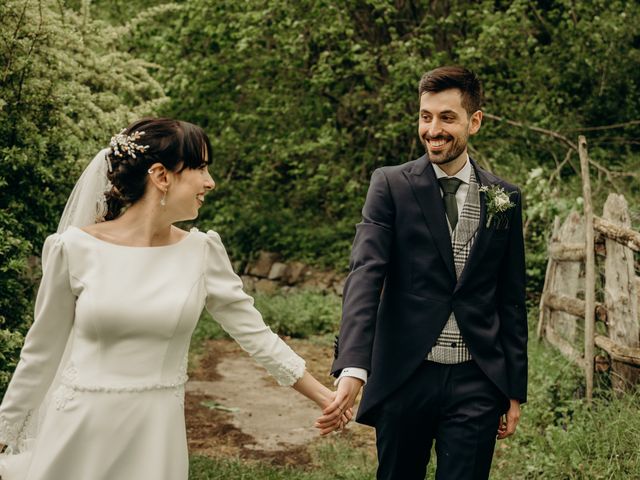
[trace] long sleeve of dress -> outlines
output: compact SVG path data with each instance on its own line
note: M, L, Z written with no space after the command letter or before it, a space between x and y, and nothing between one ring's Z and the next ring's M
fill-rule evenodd
M253 305L253 299L243 291L241 280L234 272L225 249L218 234L210 230L207 234L205 281L207 296L206 307L214 318L240 345L246 351L274 377L280 385L290 386L303 376L305 369L305 362L265 324L260 314Z
M13 375L0 408L0 443L15 447L21 438L27 422L32 414L36 413L55 375L73 323L76 298L71 290L68 263L63 242L59 235L55 234L48 237L45 242L42 255L43 274L35 305L34 321L26 337L17 367Z

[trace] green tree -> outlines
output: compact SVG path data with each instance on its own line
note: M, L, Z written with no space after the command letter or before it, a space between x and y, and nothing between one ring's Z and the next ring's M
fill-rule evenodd
M511 2L446 0L442 2L373 0L341 1L248 0L244 2L192 0L181 4L167 3L148 8L148 2L99 2L93 6L117 23L127 23L130 34L121 38L138 55L159 66L157 75L171 99L162 112L203 125L213 138L216 160L214 172L219 187L214 201L202 210L202 221L220 230L236 256L247 256L259 249L274 249L288 256L344 268L370 173L376 167L417 158L423 151L416 137L417 81L426 70L447 63L465 64L478 72L485 84L487 117L480 135L473 138L471 153L481 164L515 182L547 181L545 193L533 192L526 213L532 289L539 288L544 262L544 245L552 215L575 205L579 192L577 156L563 137L574 143L581 129L588 134L592 157L599 165L595 191L599 199L610 187L637 197L632 165L638 160L638 123L616 129L584 130L593 127L636 120L640 117L639 40L634 27L640 19L640 7L634 2L515 1ZM500 117L558 133L554 137L500 120Z
M164 100L162 88L148 73L146 64L118 48L118 37L122 32L106 24L92 20L86 10L73 11L52 0L10 1L0 3L0 16L3 20L0 29L0 274L0 392L4 389L17 360L22 338L32 319L32 301L39 268L36 260L46 235L53 233L67 197L82 168L108 141L109 137L135 117L154 112Z

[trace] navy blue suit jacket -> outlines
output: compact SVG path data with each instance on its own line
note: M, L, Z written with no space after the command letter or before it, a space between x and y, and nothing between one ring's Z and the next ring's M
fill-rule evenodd
M344 290L342 319L332 374L337 376L344 367L361 367L370 373L364 390L356 421L373 425L375 418L375 407L405 382L427 356L453 310L462 335L472 356L483 371L508 398L526 401L527 379L527 320L525 306L525 265L520 191L516 187L481 169L471 161L480 185L498 185L511 194L511 201L516 204L487 228L486 194L480 193L481 213L479 228L466 265L460 277L456 279L452 248L442 199L435 173L427 158L423 157L405 164L380 168L374 171L362 214L362 221L357 225L350 263L350 271Z

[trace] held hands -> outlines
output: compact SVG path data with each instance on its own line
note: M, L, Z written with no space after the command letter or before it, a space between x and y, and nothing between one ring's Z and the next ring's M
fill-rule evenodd
M363 384L362 380L352 377L345 376L340 379L337 391L333 393L333 399L323 410L323 415L317 419L315 426L320 429L322 436L336 430L342 430L353 417L353 412L352 408L356 398Z
M517 400L511 399L509 409L506 414L500 417L499 422L497 436L498 440L504 439L514 434L520 418L521 413L520 408L520 402Z
M328 401L320 405L323 411L323 415L316 420L314 426L319 429L322 436L325 436L334 431L341 431L353 417L353 412L351 408L342 410L338 409L333 410L331 415L324 414L336 400L337 392L331 392L331 395Z
M342 429L352 418L353 414L351 408L344 408L340 411L330 406L335 405L338 392L333 392L328 388L319 382L306 370L303 375L293 386L293 388L315 402L322 409L325 414L318 419L315 424L316 428L320 429L321 435L326 435L333 431ZM332 415L325 415L328 408L332 413Z

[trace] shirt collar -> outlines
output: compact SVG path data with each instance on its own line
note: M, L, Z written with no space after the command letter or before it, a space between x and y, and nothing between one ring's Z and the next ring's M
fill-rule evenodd
M456 174L451 177L444 172L437 164L431 163L437 178L457 178L466 184L470 184L471 170L472 167L467 154L466 162L464 165Z

